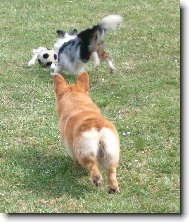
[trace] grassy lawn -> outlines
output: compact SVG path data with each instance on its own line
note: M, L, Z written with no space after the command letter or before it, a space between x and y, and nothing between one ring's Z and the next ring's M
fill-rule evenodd
M51 1L43 0L14 0L10 1L1 1L0 18L0 30L1 34L0 43L0 93L1 97L0 122L0 212L11 213L151 213L180 213L180 70L179 2L175 0L170 1L164 0L129 0L107 1L95 0L66 1L56 0ZM123 16L124 22L120 28L106 36L106 45L109 53L116 67L115 74L110 74L105 64L101 65L98 71L94 70L92 63L88 63L87 67L90 77L91 96L101 109L103 114L109 119L116 124L121 139L121 158L117 176L121 192L117 194L107 194L107 178L104 173L104 182L100 188L95 188L91 183L88 173L83 169L78 170L67 155L60 138L55 109L55 97L52 85L52 78L49 74L51 70L43 68L38 65L28 68L27 63L31 58L31 50L40 46L52 48L56 38L56 29L63 28L67 31L73 28L81 30L96 24L102 17L109 14L118 14ZM74 75L65 75L65 79L69 82L76 80Z

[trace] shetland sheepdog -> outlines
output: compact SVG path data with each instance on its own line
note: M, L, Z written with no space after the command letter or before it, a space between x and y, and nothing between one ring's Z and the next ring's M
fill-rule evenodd
M61 30L57 30L58 37L57 41L54 46L56 50L58 57L58 63L54 69L53 74L61 72L61 70L68 73L77 73L81 72L85 70L85 64L91 59L94 61L95 67L98 67L101 59L106 61L111 72L113 72L114 68L113 64L105 50L104 41L105 34L109 31L114 30L123 20L121 16L117 15L110 15L105 17L96 25L79 33L78 34L76 29L74 33L67 33Z
M61 135L69 156L72 158L75 163L81 165L89 171L92 183L96 186L100 185L102 181L102 176L100 172L100 168L105 169L108 175L108 189L109 193L119 191L118 183L116 177L116 170L118 166L120 149L119 142L119 135L114 125L103 116L97 106L88 95L89 87L89 77L87 73L83 72L78 75L75 84L68 84L65 80L62 75L56 73L53 76L54 86L56 97L56 108L59 118L59 126Z
M111 74L114 70L115 69L112 62L109 57L108 53L105 50L105 46L103 42L100 47L100 44L96 52L92 52L90 59L93 60L95 69L97 70L100 65L101 60L102 61L105 61L107 64ZM70 39L75 38L78 32L77 29L75 29L68 33L61 30L57 30L58 38L58 46L60 42L60 44L64 44L64 42L69 40ZM57 49L57 44L55 44L55 48ZM58 49L57 52L58 54Z

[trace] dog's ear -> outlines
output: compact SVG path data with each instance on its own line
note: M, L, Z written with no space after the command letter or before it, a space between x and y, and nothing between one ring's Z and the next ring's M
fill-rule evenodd
M77 29L74 29L72 32L73 35L77 35L78 31Z
M82 72L82 73L78 75L76 82L77 86L78 84L79 86L80 87L86 92L90 91L89 90L89 76L87 72Z
M77 35L78 32L77 29L74 29L68 33L71 35Z
M65 36L65 32L62 30L57 30L56 33L57 33L59 38L63 38Z
M68 84L63 77L63 76L57 73L56 72L53 76L53 78L54 88L57 95L61 95L64 91L66 86L68 86Z

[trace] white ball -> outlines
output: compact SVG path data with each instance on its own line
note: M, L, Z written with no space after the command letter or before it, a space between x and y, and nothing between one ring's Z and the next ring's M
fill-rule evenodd
M57 53L56 55L55 51L47 49L42 51L41 51L38 56L38 62L43 65L45 66L49 66L49 67L53 64L57 64Z

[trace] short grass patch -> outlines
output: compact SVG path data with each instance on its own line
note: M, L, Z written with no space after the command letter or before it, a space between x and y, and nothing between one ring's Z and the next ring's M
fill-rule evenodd
M11 213L180 213L180 79L179 68L180 64L179 29L179 4L176 0L168 1L137 0L101 1L82 0L62 1L15 0L11 1L1 1L0 18L1 45L0 60L0 87L1 101L0 126L1 130L0 159L0 212ZM96 189L91 183L88 173L83 169L77 169L67 155L60 138L55 110L55 98L50 71L37 65L31 68L27 68L27 63L31 58L31 49L41 46L52 48L56 38L56 30L62 28L68 31L74 28L81 30L96 24L102 17L109 14L118 14L124 17L124 22L120 28L106 36L106 45L116 67L115 74L110 74L104 63L98 71L94 70L93 64L89 63L87 67L90 77L90 95L101 109L103 114L117 126L121 142L121 157L117 175L121 192L113 195L107 194L106 182L107 178L104 173L104 182L100 188ZM65 75L66 81L71 82L75 81L75 75Z

